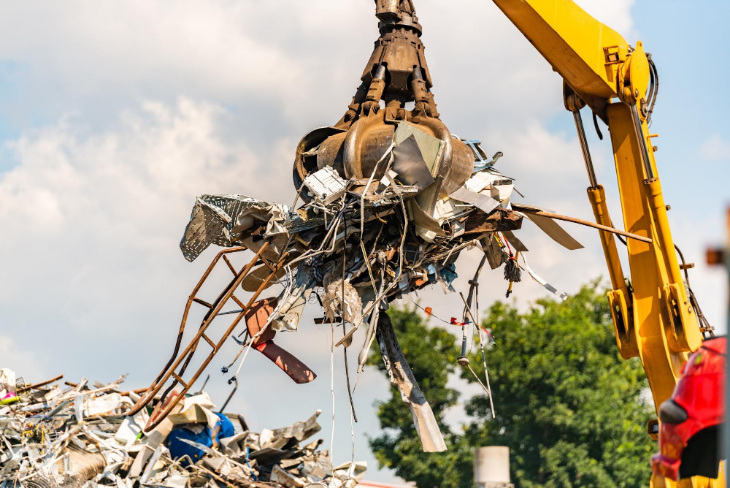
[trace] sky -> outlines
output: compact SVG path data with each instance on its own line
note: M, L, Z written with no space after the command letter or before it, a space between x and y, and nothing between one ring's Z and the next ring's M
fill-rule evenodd
M197 194L237 193L289 204L294 196L291 169L296 144L310 129L335 123L347 108L378 33L370 0L205 0L53 1L15 2L0 0L0 241L0 367L10 367L31 383L63 373L70 382L83 377L107 383L128 372L127 385L138 389L152 381L170 354L186 298L217 250L211 249L190 265L177 247ZM526 202L585 219L593 219L586 195L587 179L571 116L562 107L561 80L492 2L474 0L416 1L441 118L455 135L481 140L487 152L503 151L498 169L515 178ZM718 55L730 49L722 24L730 13L728 2L707 0L702 7L676 0L582 0L577 2L632 43L641 39L659 67L661 85L651 132L659 133L657 158L675 240L695 267L690 278L709 321L724 329L727 293L725 273L704 265L704 249L725 242L725 208L730 202L730 134L725 113L730 101L724 83L729 71ZM242 412L254 429L282 427L322 409L322 435L328 448L333 417L330 389L330 328L310 322L318 312L311 309L296 334L281 335L277 342L299 356L320 375L312 384L297 386L260 355L250 355L239 376L241 386L228 409ZM586 249L569 253L527 223L520 235L528 246L530 265L549 282L570 294L607 272L596 231L565 225ZM388 382L372 368L362 373L355 396L354 458L369 461L368 480L396 481L390 471L378 468L366 439L378 431L375 402L388 397ZM335 463L350 461L352 438L340 350L335 354ZM610 143L596 139L589 117L584 115L599 180L606 186L615 223L621 221ZM434 289L406 299L431 306L436 314L447 318L460 312L458 296ZM229 363L237 351L229 346L213 361L208 389L220 405L230 391L220 367ZM504 297L505 284L499 272L484 274L480 296L483 305ZM515 287L515 303L523 308L547 292L527 279ZM466 252L456 266L465 276L480 257ZM450 410L449 421L458 424L464 411ZM467 288L462 275L456 289Z

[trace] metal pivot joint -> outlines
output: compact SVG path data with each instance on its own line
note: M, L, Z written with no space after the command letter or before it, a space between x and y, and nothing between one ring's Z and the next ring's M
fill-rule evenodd
M564 82L563 87L564 102L566 109L570 111L573 115L584 160L589 179L590 184L592 188L598 187L598 184L595 171L592 160L582 118L579 111L585 106L585 102Z

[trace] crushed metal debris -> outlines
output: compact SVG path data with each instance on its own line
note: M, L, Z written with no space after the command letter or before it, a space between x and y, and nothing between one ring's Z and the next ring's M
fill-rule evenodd
M508 296L523 272L562 299L566 297L526 265L527 248L515 235L526 216L562 246L575 250L582 246L553 220L578 221L528 205L511 205L515 181L494 167L498 161L508 161L500 151L489 159L479 141L455 137L440 119L432 90L433 84L421 40L422 31L412 1L375 1L380 35L357 90L343 117L335 125L311 130L297 146L293 171L296 198L291 207L242 195L202 195L197 198L180 245L184 257L191 262L212 244L228 248L219 252L189 297L172 357L129 413L134 416L158 395L163 402L144 430L156 429L188 392L230 336L242 347L230 365L239 364L229 382L234 383L250 349L257 349L299 384L315 380L316 374L292 355L274 343L276 333L297 331L309 298L317 298L323 315L315 323L341 324L344 337L336 344L346 357L357 330L365 329L365 340L359 347L357 375L361 374L373 342L377 340L391 380L411 409L418 435L426 452L447 449L433 414L408 365L385 312L391 302L433 284L451 292L457 276L456 261L462 251L479 248L484 258L471 281L462 322L463 337L478 319L478 276L486 261L493 270L505 265ZM208 279L219 267L234 275L222 291L210 298L200 294ZM204 318L194 328L194 337L182 347L190 311L195 306L204 306ZM241 268L233 265L233 255L249 250L255 255ZM187 371L200 344L204 350L202 365L194 371ZM213 337L212 323L223 317L229 320L224 332ZM274 284L282 287L268 296L261 296ZM351 406L353 390L345 367ZM242 290L251 294L246 300L236 295Z
M303 444L321 429L317 421L319 411L308 419L285 428L252 432L241 415L218 412L206 392L198 392L185 398L168 417L146 435L143 430L151 414L145 408L132 417L124 414L141 397L134 391L121 392L122 377L107 385L82 380L77 384L67 383L63 386L56 382L62 377L35 385L24 385L11 370L3 369L0 378L0 488L30 487L34 488L111 486L119 488L138 486L154 486L172 488L201 487L311 487L354 488L365 472L365 463L349 463L333 468L327 451L320 451L321 439Z

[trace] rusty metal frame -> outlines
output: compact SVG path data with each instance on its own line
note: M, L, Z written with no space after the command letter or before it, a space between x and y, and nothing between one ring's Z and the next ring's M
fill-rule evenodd
M246 312L268 286L270 281L283 266L288 256L286 252L274 265L263 256L269 245L266 241L255 254L252 260L238 272L227 255L247 250L246 246L222 250L217 254L189 296L184 311L175 347L170 360L140 399L126 414L131 416L137 414L161 391L164 386L168 385L144 430L147 432L153 429L165 419L185 396L244 317ZM213 303L209 303L196 296L212 272L222 260L234 276ZM271 271L245 305L234 293L251 271L260 262L267 266ZM241 309L217 342L205 334L207 330L231 298ZM180 349L190 310L194 302L209 309L200 324L198 331L180 354ZM199 345L201 340L210 346L211 350L199 368L195 371L190 379L186 381L183 376ZM182 386L182 390L174 390L178 385Z

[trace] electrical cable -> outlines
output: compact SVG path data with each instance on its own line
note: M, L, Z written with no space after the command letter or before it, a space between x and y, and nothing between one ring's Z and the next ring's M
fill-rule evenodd
M474 298L475 290L478 294L478 280L482 270L486 262L488 254L484 253L472 279L468 282L470 286L468 294L467 303L471 304ZM464 312L464 316L466 316L467 310L465 305Z
M470 286L466 303L463 313L464 320L466 323L467 313L467 308L474 300L474 295L478 296L478 287L479 285L478 280L487 259L487 254L484 253L472 279L468 282ZM472 341L469 350L470 354L474 345L474 334L472 331ZM479 317L478 306L478 300L477 303L477 318ZM474 327L478 327L478 324L473 324Z
M684 256L680 248L675 244L675 248L681 260L687 288L691 304L695 310L701 330L704 333L709 334L710 338L714 336L714 328L704 314L699 304L699 302L691 287L688 270Z
M413 305L420 309L430 317L434 318L448 325L453 325L451 321L447 321L439 317L431 312L428 311L418 303L413 301Z
M651 54L647 54L647 58L649 62L650 72L650 81L651 85L648 109L647 114L647 125L651 126L653 110L657 100L659 91L659 76L657 67L652 58Z
M341 294L341 315L343 327L343 336L347 336L347 323L345 311L346 304L345 299L346 260L347 244L348 233L347 220L346 214L344 215L345 239L343 245L342 279ZM352 394L350 379L347 350L347 345L343 349L344 364L345 368L346 384L350 405L351 415L356 423L357 421Z
M489 397L492 416L494 419L494 408L490 385L489 381L488 370L486 367L486 357L484 352L482 349L485 372L485 377L487 386L484 385L470 366L468 358L463 358L466 360L462 362L461 357L459 360L460 365L468 367L469 370L478 382L482 387ZM472 322L476 324L476 320L465 298L461 292L460 296L465 305L466 310Z
M475 327L478 332L479 339L485 377L490 403L492 418L495 418L495 412L489 377L486 358L485 346L486 342L482 337L482 332L484 332L488 339L492 339L488 331L482 328L480 324L475 324ZM479 298L478 282L477 284L475 294L475 304L477 317L480 317Z
M466 366L471 373L487 395L489 397L492 416L492 418L495 418L494 407L492 398L491 389L484 384L470 365L466 362ZM487 377L487 384L488 382L488 375ZM485 372L487 371L485 368Z
M603 135L600 129L598 122L598 118L596 113L592 111L592 115L595 129L597 134L599 138L599 140L603 140Z
M334 361L335 335L335 329L334 322L331 322L331 337L330 360L330 379L332 407L331 430L330 455L330 459L334 460L334 448L335 426L335 402L334 379Z

